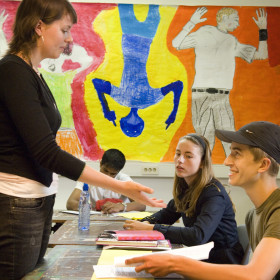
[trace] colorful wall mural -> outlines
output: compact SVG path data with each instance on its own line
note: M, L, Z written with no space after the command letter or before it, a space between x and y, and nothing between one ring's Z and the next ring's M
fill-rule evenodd
M221 164L228 152L228 146L224 146L214 136L214 128L237 129L250 121L265 120L280 124L280 49L279 22L280 8L267 7L206 7L85 3L72 3L78 14L78 23L72 27L73 44L70 55L62 55L58 60L47 59L42 62L40 70L54 95L63 118L62 129L58 136L60 145L76 155L93 160L100 159L104 150L111 148L121 149L128 160L156 162L165 162L172 161L177 142L181 136L195 131L206 136L210 141L213 151L213 163ZM0 1L0 55L2 55L12 34L11 28L19 1ZM63 134L71 138L71 143L63 138Z

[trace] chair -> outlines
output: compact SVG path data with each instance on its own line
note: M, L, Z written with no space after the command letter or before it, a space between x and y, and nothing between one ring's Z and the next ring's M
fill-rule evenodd
M242 260L242 264L244 265L248 264L249 260L249 257L251 252L251 248L249 242L246 226L245 225L241 225L237 227L238 235L240 244L241 244L244 250L244 256Z

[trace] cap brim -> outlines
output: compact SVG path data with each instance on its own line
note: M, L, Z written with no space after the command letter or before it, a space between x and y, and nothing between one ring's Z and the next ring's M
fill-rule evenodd
M227 142L229 143L234 142L247 145L255 146L255 143L244 137L240 132L241 131L229 131L219 130L215 130L215 133L216 137L222 141Z

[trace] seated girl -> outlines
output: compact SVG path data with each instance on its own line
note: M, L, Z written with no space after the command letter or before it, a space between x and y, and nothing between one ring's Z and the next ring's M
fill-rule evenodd
M210 252L207 262L216 263L240 264L242 260L244 252L242 247L238 239L237 227L235 219L235 215L232 202L225 189L221 183L214 177L211 159L211 152L208 140L202 136L195 134L188 134L180 139L177 146L174 159L175 167L175 175L173 191L173 199L168 203L167 207L154 214L139 221L127 220L124 225L124 228L130 230L156 230L162 232L167 240L168 238L171 243L179 243L189 246L200 245L212 241L214 242L214 247ZM176 226L172 225L181 217L185 227Z

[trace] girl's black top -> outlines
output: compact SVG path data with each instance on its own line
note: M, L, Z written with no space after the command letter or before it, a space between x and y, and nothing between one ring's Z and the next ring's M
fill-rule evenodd
M214 242L214 247L211 251L208 261L218 263L241 263L244 252L242 247L239 243L236 221L232 203L223 185L218 180L213 179L208 186L204 188L197 202L194 217L187 217L185 213L176 212L174 198L168 203L167 207L152 215L141 220L144 221L148 221L153 224L155 224L154 229L163 233L166 239L169 239L171 243L183 244L187 246L191 246L203 244L212 241ZM181 217L185 227L176 226L173 224Z

